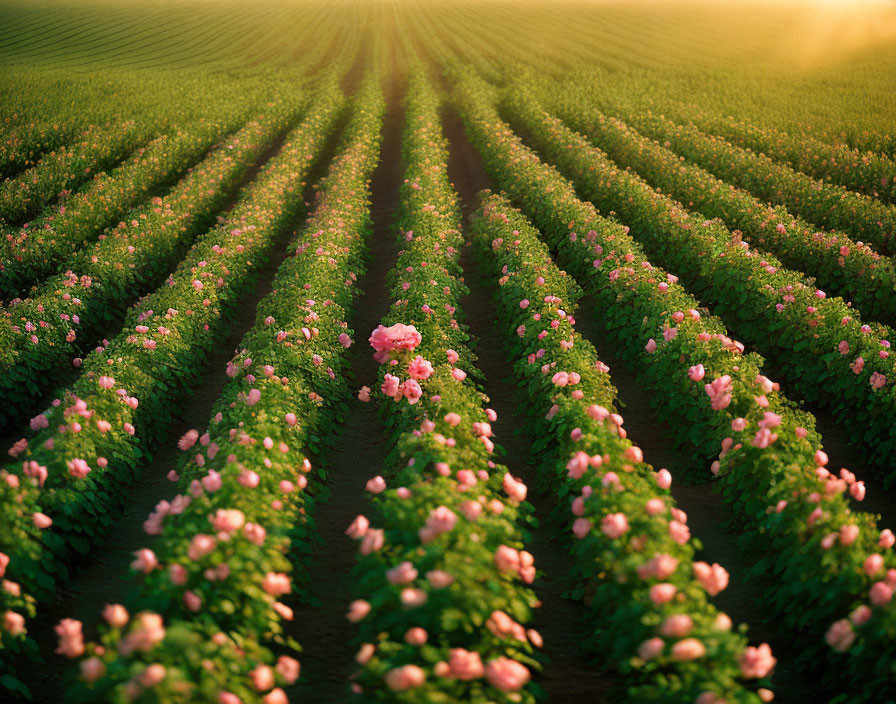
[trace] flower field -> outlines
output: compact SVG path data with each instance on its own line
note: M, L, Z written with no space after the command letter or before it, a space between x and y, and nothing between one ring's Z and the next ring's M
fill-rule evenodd
M179 704L656 702L710 704L814 702L896 704L896 303L896 12L887 2L593 2L263 0L259 3L80 0L11 0L0 7L0 639L0 702Z

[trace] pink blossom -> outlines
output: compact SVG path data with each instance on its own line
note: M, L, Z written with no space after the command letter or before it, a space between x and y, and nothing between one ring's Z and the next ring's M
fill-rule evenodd
M505 473L503 480L503 488L510 498L518 502L521 502L525 500L527 495L527 487L523 482L516 479L509 473Z
M74 658L83 654L85 650L82 631L82 622L72 619L62 619L55 627L54 629L59 639L59 645L55 652L69 658Z
M293 684L299 677L301 667L299 661L291 657L282 654L278 659L275 668L287 684Z
M852 625L848 619L841 619L832 624L826 633L825 639L829 646L837 652L846 652L851 646L855 639L856 635Z
M408 368L408 372L412 379L419 380L426 380L433 374L433 367L431 363L423 358L422 356L418 355L410 364Z
M690 538L690 531L687 525L676 520L671 520L668 529L670 535L674 541L682 545L688 542Z
M700 641L695 638L687 638L674 644L671 649L671 655L674 660L684 662L702 658L706 652L705 646Z
M573 524L572 529L574 534L577 538L582 539L588 535L591 530L593 524L589 519L583 518L578 518Z
M349 611L346 618L352 623L356 623L362 620L367 616L371 609L369 602L362 600L356 600L350 603Z
M531 677L529 670L522 664L509 658L502 657L489 661L486 667L486 680L497 689L507 692L519 690L528 683Z
M67 462L69 473L72 477L79 478L85 478L90 473L91 469L85 460L81 459L72 459Z
M862 604L853 611L850 615L850 621L855 625L861 625L867 622L872 617L872 611L869 606Z
M666 603L672 600L677 592L677 588L672 583L661 583L651 586L649 592L650 598L653 603L658 605Z
M146 549L140 549L134 553L136 558L131 564L131 568L136 571L148 574L158 566L158 559L152 550Z
M367 481L365 488L368 492L375 494L381 494L386 488L386 482L382 476L376 476Z
M275 597L285 594L290 593L291 589L291 581L288 575L283 573L267 572L262 582L262 589L268 594Z
M839 539L841 544L845 546L851 545L858 537L860 530L858 526L853 524L842 525L839 532Z
M880 534L879 538L878 543L881 548L887 549L893 547L894 544L896 544L896 535L894 535L893 531L889 529L884 529Z
M874 606L883 606L891 601L893 596L893 587L883 581L879 581L874 583L869 591L869 599Z
M419 401L423 394L422 389L417 381L413 379L411 379L404 382L401 387L401 391L410 404L413 405Z
M449 662L449 676L464 681L468 681L480 678L484 676L485 670L479 653L459 648L451 649L451 654Z
M418 576L418 572L409 561L405 561L393 568L386 571L387 580L394 585L407 584L415 580Z
M423 339L414 326L397 323L387 328L380 324L372 333L368 341L377 352L389 352L399 350L412 350L418 346Z
M384 530L369 528L364 535L359 549L362 554L367 555L380 550L384 544Z
M883 557L879 554L873 553L866 558L863 564L863 568L866 574L871 578L883 569L884 563Z
M427 594L422 589L410 588L406 588L401 591L400 598L403 606L408 609L417 608L427 603Z
M339 343L345 348L349 348L352 343L351 337L347 333L343 332L339 334L338 339Z
M2 626L2 630L14 636L17 636L25 633L25 620L24 616L16 612L9 610L3 613Z
M651 577L656 577L657 579L664 580L673 574L677 568L679 560L667 554L656 554L652 559L639 566L637 571L639 576L643 579L647 579Z
M686 614L673 614L665 619L661 625L660 630L661 635L672 638L681 638L687 635L692 629L694 624L690 616Z
M240 529L245 522L245 517L242 511L235 509L218 509L214 515L209 517L209 519L215 531L228 533Z
M617 539L630 529L627 518L624 513L615 513L604 516L601 522L601 531L611 539Z
M740 667L742 675L747 678L762 678L768 676L773 669L777 661L773 656L770 646L766 642L757 647L748 646L740 658Z
M420 667L413 665L406 665L390 670L384 676L384 681L387 687L393 691L404 691L417 688L423 685L426 678L425 673Z
M390 374L385 374L383 383L381 386L382 393L386 396L394 398L398 397L400 400L400 380L396 377Z
M723 567L716 563L710 566L707 562L693 562L693 571L696 578L710 596L715 596L727 587L729 580L729 574Z
M106 671L106 666L99 657L93 656L81 662L80 669L82 679L89 684L94 682L104 675Z
M358 515L349 527L345 532L348 536L354 539L361 539L367 531L370 525L368 519L362 515Z
M504 572L517 572L520 567L520 556L518 551L505 545L501 545L495 550L494 561L499 571Z
M456 524L458 518L456 514L445 506L439 506L431 512L426 521L426 526L434 536L453 530Z

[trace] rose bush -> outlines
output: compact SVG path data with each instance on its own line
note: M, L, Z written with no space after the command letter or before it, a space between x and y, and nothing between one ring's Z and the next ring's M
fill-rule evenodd
M372 517L359 516L346 531L360 542L356 596L347 617L359 627L358 671L353 684L366 700L396 702L533 702L529 682L541 636L526 627L536 600L528 585L536 577L532 556L523 549L522 528L529 511L525 486L495 461L492 422L497 418L473 380L478 377L468 337L458 321L460 297L466 293L458 260L463 241L457 197L447 177L447 149L439 124L439 100L419 73L410 80L403 151L408 170L401 188L399 258L389 277L393 305L369 340L380 366L381 383L370 393L381 404L392 450L384 473L367 483L377 509Z

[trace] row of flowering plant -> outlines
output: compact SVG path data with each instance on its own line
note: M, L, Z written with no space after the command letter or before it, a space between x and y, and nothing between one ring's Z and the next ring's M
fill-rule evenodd
M828 184L838 185L888 203L896 203L896 163L893 158L893 136L885 132L852 131L847 142L843 133L810 131L816 126L798 125L806 119L801 113L790 131L782 129L770 110L763 113L771 119L760 121L720 113L717 108L700 106L691 101L651 96L648 107L630 91L631 85L625 83L609 84L603 75L578 72L572 80L561 81L549 87L544 96L565 98L564 94L586 96L588 108L599 106L605 112L618 116L633 125L643 116L648 120L655 116L664 116L678 123L751 151L763 155Z
M846 144L816 138L806 134L789 133L775 127L762 126L729 116L724 117L707 112L689 109L681 118L690 122L705 132L714 134L744 148L767 155L823 182L833 183L888 203L896 203L896 163L891 156L876 150L856 148ZM874 140L872 136L867 145L871 147Z
M457 197L446 176L447 149L439 124L439 101L420 74L410 80L403 150L408 169L401 189L399 258L390 278L391 310L369 339L380 367L378 387L360 395L380 403L392 448L385 472L367 482L376 507L373 517L357 516L347 533L359 541L360 558L356 570L358 599L352 603L347 617L359 627L358 671L354 677L354 687L367 701L410 702L534 702L531 670L541 635L526 627L536 600L528 585L536 578L532 555L523 549L523 525L528 514L527 487L495 461L492 424L497 418L475 383L474 357L458 320L459 299L466 292L457 262L463 243Z
M772 207L747 191L730 185L700 166L716 171L712 164L730 163L726 149L736 149L727 145L717 149L720 141L704 136L694 138L691 130L667 121L657 121L665 128L661 131L644 128L645 133L662 140L663 144L641 135L622 121L594 111L584 111L571 107L572 103L560 108L558 114L570 127L586 135L622 168L631 168L653 185L706 216L721 218L733 229L732 237L746 239L751 245L774 253L787 265L816 277L820 286L855 303L865 317L886 322L896 321L896 268L889 257L882 256L867 244L855 242L842 232L820 232L801 217L792 215L784 206ZM519 100L523 92L511 91L507 96ZM638 118L637 125L645 125L645 118ZM770 182L777 183L777 179L767 176Z
M752 249L747 242L737 240L721 222L702 219L671 198L655 190L634 173L619 168L588 141L536 107L530 110L518 103L514 121L524 126L533 143L558 165L598 207L618 212L652 257L686 275L687 287L713 306L713 310L771 361L802 398L827 406L842 425L863 441L855 445L890 481L896 480L894 454L896 439L896 356L891 360L889 349L896 333L886 325L863 323L858 313L838 297L830 297L766 252Z
M159 624L160 637L140 648L131 647L132 631L107 616L116 612L127 622L124 606L111 605L104 612L109 625L100 642L80 646L64 654L81 658L81 701L114 701L139 698L147 702L171 702L172 692L182 690L179 700L279 704L288 700L282 686L291 684L299 677L298 644L283 635L282 621L293 617L283 598L295 590L291 562L306 553L315 533L311 517L325 474L311 465L306 453L319 454L320 437L330 434L334 422L344 420L349 397L346 350L352 341L346 318L357 292L354 285L362 265L369 222L367 184L378 157L383 101L378 89L369 85L353 103L353 114L340 150L320 188L313 214L274 278L272 290L258 305L255 322L226 368L229 380L205 433L189 430L178 443L188 457L178 477L180 493L170 501L161 501L143 526L148 534L157 537L150 548L138 550L132 567L144 586L132 609ZM203 673L178 659L184 637L194 639L212 633ZM288 652L275 659L271 648Z
M51 274L61 270L73 252L100 236L104 229L126 219L131 220L140 215L129 211L159 189L174 180L203 157L208 150L238 126L234 117L227 124L200 121L159 137L137 150L116 169L96 175L90 183L62 203L49 205L34 220L19 228L4 228L0 249L2 256L3 275L0 296L8 301L28 293L31 286Z
M33 216L56 197L69 194L82 183L91 179L97 174L123 160L130 153L153 135L151 130L132 121L126 121L122 123L89 127L75 143L61 147L44 155L39 162L13 179L8 179L0 183L0 219L18 224Z
M86 357L81 378L34 421L35 435L18 441L9 452L14 459L7 467L11 476L38 491L37 500L41 512L32 519L44 531L39 542L15 540L16 532L0 534L0 551L11 559L6 573L39 598L51 594L56 576L64 575L70 553L84 553L117 517L116 509L126 495L130 476L138 470L157 439L163 437L175 411L201 375L208 352L217 344L229 319L256 278L259 266L302 207L302 180L323 148L317 130L299 128L288 136L283 149L244 192L224 223L201 237L165 284L130 310L122 333Z
M129 303L161 283L197 236L208 229L251 167L289 124L289 112L272 105L264 114L246 124L192 169L166 196L154 198L129 215L128 220L107 231L98 241L68 256L63 267L67 270L42 282L26 301L15 301L0 313L0 392L10 405L0 412L0 422L10 423L32 407L34 399L73 364L80 364L79 354L89 350L100 330L119 323ZM323 141L336 113L335 91L322 91L314 111L302 123L311 145Z
M887 255L896 252L896 208L869 195L860 194L838 185L817 179L778 162L766 155L730 143L723 137L706 134L692 124L681 125L663 116L647 112L625 114L632 125L651 138L664 142L671 150L708 170L720 179L752 193L762 200L787 207L789 211L821 227L842 232L871 244Z
M748 649L744 630L732 632L730 619L708 601L727 586L728 574L722 566L695 560L686 514L676 507L669 493L671 475L664 469L654 472L637 446L627 439L621 416L614 412L616 394L606 365L599 360L593 346L574 329L575 300L581 295L575 283L553 263L549 252L527 220L501 196L485 196L474 229L474 241L482 266L497 283L497 320L502 339L513 361L521 407L526 409L531 437L545 481L563 502L562 523L576 537L572 549L580 579L579 598L586 596L597 627L593 647L623 673L628 697L639 701L716 702L756 702L771 699L770 692L744 680L767 677L776 663L767 644Z
M703 455L711 444L720 457L712 467L744 548L759 558L755 572L764 603L789 639L798 633L803 660L816 668L847 696L879 700L890 674L877 655L893 645L893 604L890 598L896 564L891 531L877 529L870 514L852 511L848 498L863 500L866 486L848 470L828 471L811 416L794 409L781 394L778 385L762 374L762 358L731 345L720 321L707 313L672 277L650 264L622 225L598 215L593 206L578 199L571 184L546 165L513 134L480 92L469 86L462 94L468 129L491 174L537 222L560 259L593 298L601 327L625 360L630 360L644 386L654 391L654 405L660 418L673 426L676 440ZM855 613L857 620L844 624L844 614ZM850 651L846 661L831 650Z

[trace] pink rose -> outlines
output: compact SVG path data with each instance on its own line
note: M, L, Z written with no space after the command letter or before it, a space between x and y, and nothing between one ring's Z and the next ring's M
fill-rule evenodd
M826 633L825 639L829 646L837 652L846 652L851 646L855 639L856 635L852 625L847 619L842 619L832 624Z
M660 583L651 586L649 593L651 601L655 604L658 605L666 603L672 600L677 592L677 588L673 584L667 583Z
M611 539L617 539L630 529L625 513L615 513L604 516L601 522L601 531Z
M705 646L700 641L695 638L687 638L674 644L671 649L671 655L673 659L681 662L695 660L703 657L706 652Z
M762 678L768 676L774 668L776 661L768 644L764 643L757 647L747 647L745 651L740 658L740 668L744 677L749 678Z
M660 634L666 637L673 638L682 638L688 634L692 629L694 624L690 616L686 614L673 614L666 618L661 625L660 630Z
M55 652L69 658L74 658L83 654L85 649L82 632L82 622L72 619L63 619L54 629L59 639L59 645Z
M485 669L481 660L479 653L470 651L460 648L451 649L451 654L449 662L449 676L464 681L468 681L480 678L485 674Z
M500 545L495 552L494 559L497 568L502 572L517 572L520 567L520 557L518 551L505 545Z
M692 567L695 576L700 583L710 596L715 596L727 587L729 580L729 575L723 567L716 563L710 566L707 562L695 562Z
M508 473L505 473L503 480L503 488L510 498L518 502L521 502L525 500L527 495L527 486L521 481L516 479Z
M431 363L423 358L423 357L419 355L409 364L408 372L412 379L419 380L426 380L433 374L433 367Z
M507 692L519 690L530 681L531 675L528 669L520 663L508 658L501 657L487 663L485 674L488 682L497 689Z
M345 532L348 536L354 539L358 539L362 538L369 528L369 521L364 515L358 515L349 527Z
M369 613L371 609L369 602L362 600L356 600L351 602L347 618L350 622L355 623L359 622L365 618Z
M422 389L417 381L413 379L405 381L401 386L401 391L410 404L413 405L419 401L423 394Z
M394 585L407 584L415 580L418 576L418 572L409 561L405 561L393 568L386 571L387 580Z
M267 572L263 580L262 585L263 590L270 595L275 597L284 594L290 593L291 589L291 581L288 575L281 573Z
M387 373L384 377L384 381L381 387L382 393L386 396L394 398L399 395L400 381L396 376Z
M385 674L384 679L386 686L393 691L403 691L413 689L422 685L425 681L425 673L420 667L413 665L404 665L404 666L390 670Z
M381 494L386 488L386 482L382 476L377 476L367 481L365 487L367 491L374 494Z

